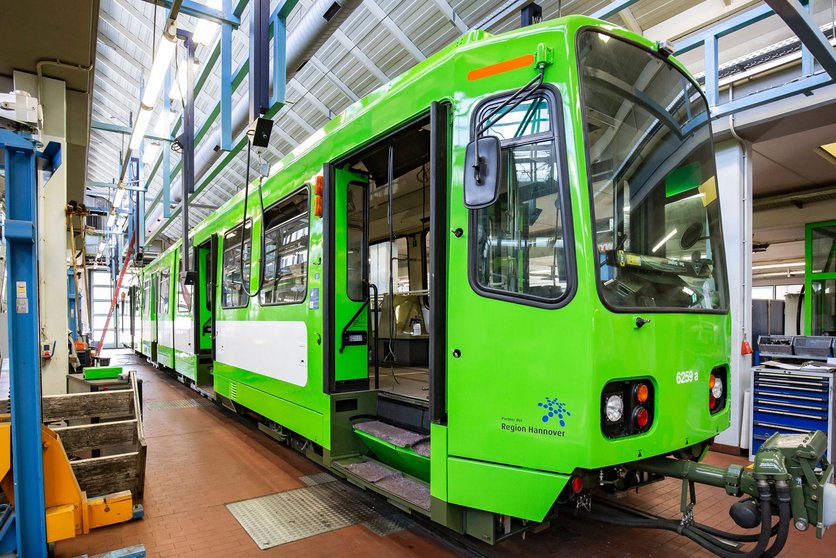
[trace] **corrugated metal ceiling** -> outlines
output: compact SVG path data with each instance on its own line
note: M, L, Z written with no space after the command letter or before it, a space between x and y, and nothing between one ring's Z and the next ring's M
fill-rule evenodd
M287 93L288 104L278 113L267 161L273 163L350 104L458 38L465 29L481 27L496 34L519 26L518 8L526 2L460 0L366 0L289 82ZM97 58L92 106L92 120L127 126L138 106L140 78L147 75L152 57L152 41L159 37L167 10L139 0L101 0ZM121 156L129 137L93 129L91 133L91 146L88 157L88 180L111 183L118 177ZM194 201L198 204L216 208L242 187L245 173L244 154L239 154ZM645 0L633 6L631 14L642 28L653 26L676 13L698 4L698 0ZM588 14L608 5L608 1L550 1L540 2L546 19L572 13ZM201 125L220 97L219 71L216 67L196 98L196 127ZM246 59L248 48L248 24L244 23L233 35L233 70ZM289 35L313 0L301 0L287 22ZM162 185L158 171L149 186L146 198L149 210ZM177 26L193 31L198 19L180 14ZM177 238L181 227L177 217L163 233L170 240ZM192 226L207 215L211 210L196 207L191 212ZM197 58L205 61L213 47L198 47ZM233 96L233 104L248 91L246 80ZM107 189L93 188L89 193L103 197L110 195ZM154 128L162 110L160 102L150 127ZM241 22L249 22L249 9L245 9ZM613 20L626 26L630 23L617 17ZM172 168L180 157L172 153ZM145 177L152 167L143 165Z

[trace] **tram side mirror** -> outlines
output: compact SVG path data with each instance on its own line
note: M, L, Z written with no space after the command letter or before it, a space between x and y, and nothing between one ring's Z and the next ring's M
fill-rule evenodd
M703 235L703 223L695 222L688 226L681 236L680 243L681 248L685 249L689 249L695 245L698 241L706 239L707 237Z
M499 137L493 136L485 136L470 142L467 147L466 152L464 175L464 204L469 209L480 209L492 205L499 197L499 182L501 149Z

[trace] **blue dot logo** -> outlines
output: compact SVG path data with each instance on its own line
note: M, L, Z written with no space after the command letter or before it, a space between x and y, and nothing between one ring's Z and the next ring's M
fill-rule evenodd
M538 402L538 407L542 408L544 412L542 418L542 422L546 423L555 418L559 423L561 427L565 427L566 423L566 418L572 415L567 409L566 404L552 398L546 397L544 402Z

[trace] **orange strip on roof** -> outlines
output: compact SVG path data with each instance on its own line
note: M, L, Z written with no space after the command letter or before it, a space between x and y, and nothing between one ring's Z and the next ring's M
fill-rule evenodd
M534 64L534 55L530 54L523 56L480 68L474 69L467 74L467 80L472 81L495 75L501 73L516 69L522 68Z

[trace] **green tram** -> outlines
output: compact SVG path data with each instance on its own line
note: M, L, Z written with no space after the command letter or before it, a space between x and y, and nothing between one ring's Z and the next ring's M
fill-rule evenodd
M824 502L836 506L823 478L830 474L821 433L777 438L764 444L754 470L717 471L698 462L716 435L729 426L730 317L709 111L699 86L665 47L604 22L573 15L497 36L475 30L347 109L273 167L269 177L250 185L190 231L194 270L183 273L181 243L175 244L142 270L140 352L232 410L259 415L264 428L339 475L450 528L492 543L556 516L558 502L589 507L589 489L623 490L668 475L724 486L729 494L759 497L739 502L735 517L763 519L755 553L767 550L770 507L789 525L786 479L795 479L791 511L797 528L826 528ZM708 548L723 553L722 541L707 541ZM779 528L773 552L787 537Z

